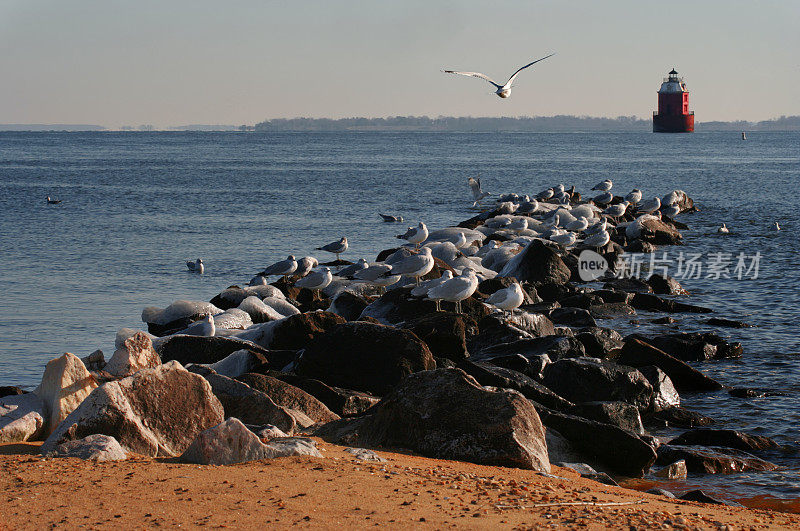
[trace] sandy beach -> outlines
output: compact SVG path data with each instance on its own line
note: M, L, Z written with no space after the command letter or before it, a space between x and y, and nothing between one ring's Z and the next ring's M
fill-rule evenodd
M383 451L376 452L387 462L358 461L341 447L316 440L324 458L290 457L219 467L184 464L139 456L123 462L94 463L72 458L44 459L38 455L38 443L0 445L0 486L2 490L1 527L10 529L75 528L149 528L164 527L255 528L299 526L313 528L451 528L537 528L560 527L598 529L640 528L715 529L797 529L800 525L799 515L677 500L606 485L582 478L570 469L553 467L553 478L524 470L478 465Z

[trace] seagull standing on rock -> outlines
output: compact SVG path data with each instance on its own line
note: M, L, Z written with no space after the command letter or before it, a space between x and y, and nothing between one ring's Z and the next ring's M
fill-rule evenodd
M300 278L305 276L310 273L313 269L319 265L319 263L317 259L311 256L307 256L297 261L297 268L294 275Z
M426 296L429 290L453 278L453 273L449 270L445 270L442 274L440 278L427 280L419 284L419 285L412 289L411 295L417 297L422 297Z
M447 281L440 285L433 288L428 291L427 298L436 301L437 311L440 311L440 301L443 300L455 303L455 309L456 313L461 313L461 301L467 299L476 291L479 281L473 268L464 268L462 274Z
M603 192L607 192L611 190L613 184L612 180L608 179L604 179L606 180L602 181L594 186L591 190L595 190Z
M270 265L261 273L262 276L279 275L283 276L285 282L288 276L294 273L298 269L298 264L293 255L289 255L286 259Z
M613 218L616 220L625 213L629 204L626 200L624 202L607 207L602 213Z
M419 254L409 256L396 265L392 267L392 270L387 274L394 275L401 275L413 277L418 287L420 282L420 277L430 272L434 266L434 260L430 247L423 247Z
M202 323L198 333L203 336L215 336L216 330L214 319L212 315L208 313L200 322Z
M353 276L356 282L363 282L371 284L378 287L380 292L385 291L384 287L397 283L400 279L400 275L386 274L392 271L392 265L378 263L361 270L354 273Z
M659 197L655 197L642 203L638 207L638 213L652 213L660 209L661 205L661 201Z
M369 267L367 260L361 257L356 263L346 267L342 269L337 272L337 276L344 277L351 277L357 272L361 270Z
M504 85L500 85L484 74L476 72L466 72L447 70L443 71L446 73L455 74L479 78L489 82L496 88L495 94L501 98L506 98L510 97L512 84L519 73L523 70L543 60L553 56L556 54L551 54L526 64L518 69L508 80Z
M329 267L322 267L321 269L312 272L300 279L295 284L295 286L301 288L306 288L312 290L312 299L315 299L319 291L328 286L332 280L332 274Z
M348 241L346 237L342 237L341 239L335 242L330 243L321 247L316 248L316 250L323 250L335 254L337 262L340 260L339 255L345 252L348 248Z
M408 229L403 235L397 235L397 239L404 239L415 245L415 248L419 248L420 244L428 238L429 233L426 225L421 221L416 228L410 227Z
M641 201L642 197L642 191L638 189L634 189L625 196L625 200L629 202L630 204L635 205Z
M194 261L186 261L187 268L191 271L195 273L202 274L204 273L204 265L203 260L199 258Z
M524 293L519 283L514 282L511 286L498 290L485 300L486 303L494 306L501 310L505 314L506 310L512 311L522 305L524 298Z
M607 231L603 230L588 237L582 242L584 246L593 248L597 248L599 254L600 249L606 245L610 242L610 235Z

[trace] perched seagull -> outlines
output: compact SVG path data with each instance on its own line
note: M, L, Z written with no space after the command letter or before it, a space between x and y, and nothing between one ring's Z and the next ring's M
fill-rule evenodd
M402 216L397 216L381 214L379 212L379 216L381 216L384 222L401 222L404 220Z
M283 276L285 281L289 275L293 274L298 269L298 264L293 255L289 255L286 259L270 265L260 274L264 276L277 275Z
M476 291L479 281L473 268L464 268L462 274L447 281L429 290L427 296L428 298L437 302L437 312L439 308L439 301L443 300L455 303L455 309L456 313L461 313L461 301L470 297Z
M257 274L257 275L253 277L250 281L248 285L250 286L254 286L265 285L268 283L266 277L261 274Z
M564 227L568 230L577 232L581 232L587 229L588 225L588 220L585 216L580 216L575 220L570 222Z
M540 201L544 201L548 200L553 197L555 193L553 189L551 188L546 190L545 190L536 195L536 199Z
M46 198L48 204L60 204L62 201L58 199L51 199L50 195L49 197L48 195Z
M429 290L453 278L453 273L449 270L445 270L440 278L428 280L421 283L412 289L411 296L422 297L426 296Z
M201 258L197 258L194 262L190 261L186 261L186 265L189 270L196 273L200 274L204 274L204 264Z
M554 187L553 188L554 194L558 195L559 194L563 193L565 190L565 186L564 184L560 184Z
M509 230L516 232L520 232L526 230L528 227L528 222L527 218L522 217L512 220L506 228Z
M410 276L414 278L417 286L419 286L419 278L430 272L433 268L434 264L434 260L430 247L423 247L419 254L412 255L406 258L396 265L392 267L391 271L386 274L388 276L399 275Z
M351 277L357 272L370 266L365 258L361 258L354 264L348 266L344 268L337 272L337 276L344 277Z
M480 178L469 177L467 181L472 193L474 201L472 206L475 207L479 204L481 200L492 194L490 192L486 192L482 190Z
M353 276L357 282L364 282L369 283L378 287L382 292L384 287L397 283L400 279L400 275L396 275L384 276L392 270L392 266L387 264L374 264L365 269L360 270L353 274Z
M416 228L409 227L405 234L395 236L400 239L404 239L413 244L418 248L421 243L425 241L428 237L429 232L426 226L423 222L420 222Z
M508 98L511 93L511 85L518 74L523 70L538 62L539 62L556 54L550 54L550 55L543 57L521 67L512 75L504 85L499 85L487 76L481 73L475 72L464 72L448 70L443 71L446 73L456 74L480 78L487 81L497 88L496 89L495 94L501 98Z
M461 249L467 246L469 242L468 241L466 236L463 232L459 232L456 236L449 240L457 249Z
M486 303L494 306L501 310L505 314L506 309L513 313L513 309L517 308L524 302L524 293L519 283L516 282L506 288L498 290L485 300Z
M586 229L586 234L588 235L595 234L606 231L608 226L606 217L599 222Z
M202 324L199 330L199 334L203 336L214 336L216 331L215 323L213 316L209 314L210 315L205 316L201 321Z
M576 243L577 239L577 234L573 232L567 232L564 234L556 234L552 235L549 239L554 242L565 248L571 247Z
M594 186L591 190L597 190L602 192L606 192L610 191L613 185L613 182L609 179L605 179L605 180L601 182Z
M661 208L661 201L659 197L655 197L651 199L644 202L638 206L638 213L653 213Z
M538 208L538 201L535 199L531 199L520 204L519 208L517 209L517 213L524 214L531 214L536 212Z
M602 231L587 237L583 242L583 246L597 248L599 253L599 250L610 242L610 234L604 230Z
M311 256L307 256L297 261L297 268L294 274L301 278L305 276L309 273L316 267L320 264L317 259Z
M625 200L634 205L638 204L642 198L642 191L638 189L633 189L630 193L625 196Z
M607 204L612 201L614 196L611 192L605 191L592 198L593 202L600 204Z
M342 237L340 240L328 244L315 249L318 250L323 250L335 254L338 262L339 260L339 255L345 252L348 248L348 241L346 237Z
M724 222L720 228L718 228L717 232L721 234L727 234L730 232L725 223Z
M318 291L328 286L332 280L332 274L329 267L322 267L321 269L311 272L306 276L298 280L295 284L295 287L312 289L312 299L316 298Z
M615 220L621 216L625 214L626 211L629 204L626 200L624 202L607 207L603 212L603 214L607 215L615 219Z
M674 203L662 209L661 211L663 215L671 219L681 213L681 206L676 203Z

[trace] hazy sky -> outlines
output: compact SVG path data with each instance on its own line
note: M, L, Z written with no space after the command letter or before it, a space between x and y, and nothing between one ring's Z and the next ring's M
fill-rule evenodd
M656 107L656 93L662 78L674 66L686 81L697 120L758 120L800 113L800 1L671 0L587 1L402 1L134 0L0 0L0 123L91 123L105 125L252 124L267 118L304 116L323 117L413 115L515 116L568 114L600 116L634 115L648 118ZM491 86L482 80L444 74L443 68L477 70L503 82L518 66L552 52L557 55L523 72L516 80L512 97L504 101L491 94Z

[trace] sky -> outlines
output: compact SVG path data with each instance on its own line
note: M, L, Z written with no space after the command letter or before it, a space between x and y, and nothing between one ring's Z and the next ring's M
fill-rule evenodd
M421 115L436 116L549 116L561 114L615 117L621 115L648 118L656 107L656 93L664 76L674 67L686 81L697 121L761 120L800 113L800 1L674 0L539 1L467 0L339 1L205 0L0 0L0 123L84 123L116 128L124 125L253 124L269 118ZM520 73L510 99L498 99L484 80L442 73L444 69L479 71L502 83L521 65L553 52L558 54Z

